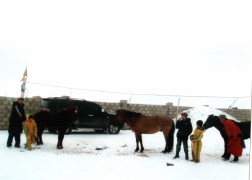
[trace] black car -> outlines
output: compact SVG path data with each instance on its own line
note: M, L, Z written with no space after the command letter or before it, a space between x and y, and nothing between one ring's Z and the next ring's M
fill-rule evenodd
M93 102L84 100L73 99L61 97L56 97L54 98L44 98L41 100L41 104L40 108L55 112L63 108L65 108L71 106L77 106L78 108L78 118L74 125L74 127L71 127L68 132L72 132L72 129L85 128L90 128L95 130L96 131L104 131L109 133L110 134L118 134L123 125L117 124L115 122L115 114L109 113L104 110L101 106ZM47 129L52 132L55 130L51 129Z

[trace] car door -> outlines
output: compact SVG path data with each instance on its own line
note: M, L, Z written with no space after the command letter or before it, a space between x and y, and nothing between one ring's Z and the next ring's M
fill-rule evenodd
M84 127L89 127L90 122L89 121L88 105L86 101L74 101L74 105L78 107L78 118L75 124L76 124L76 127L81 127L86 128Z
M49 110L53 112L56 112L63 108L65 108L69 107L69 102L71 102L67 99L51 99L48 105Z
M105 117L103 112L105 111L97 104L92 102L89 102L88 105L88 109L89 113L88 114L90 126L93 128L105 128L106 126L106 117Z
M86 101L79 101L74 103L78 108L78 117L79 117L76 123L76 127L89 128L101 128L106 127L106 121L104 121L104 117L102 112L102 108L97 104L92 102Z

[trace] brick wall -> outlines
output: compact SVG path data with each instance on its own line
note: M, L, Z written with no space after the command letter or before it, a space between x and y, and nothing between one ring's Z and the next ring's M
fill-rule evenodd
M146 115L167 115L172 118L176 117L177 114L184 110L191 108L192 107L178 106L180 107L175 106L174 107L172 103L168 103L164 105L159 105L137 104L128 104L126 100L122 100L118 103L96 102L98 104L102 106L106 111L110 112L114 112L119 109L126 109L131 110L136 112L140 112ZM17 100L17 98L7 97L1 97L0 95L0 130L5 130L8 128L8 124L11 108L13 102ZM244 121L250 121L251 119L251 110L249 109L219 109L233 116L239 120ZM41 98L39 97L35 97L33 98L25 98L25 112L27 112L34 113L38 111L40 104Z

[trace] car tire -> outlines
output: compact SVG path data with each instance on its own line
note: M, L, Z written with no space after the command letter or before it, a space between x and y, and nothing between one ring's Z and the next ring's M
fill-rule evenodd
M118 134L120 131L120 127L119 126L110 124L108 127L108 133L111 134Z

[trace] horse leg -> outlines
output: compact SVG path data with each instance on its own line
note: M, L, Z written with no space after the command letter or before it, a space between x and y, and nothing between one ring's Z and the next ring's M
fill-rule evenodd
M136 147L135 152L138 152L139 150L139 134L135 133L136 143Z
M168 152L168 132L163 130L163 134L165 139L165 149L161 152L166 153Z
M139 143L138 135L139 134L135 133L136 141L136 147L135 152L139 151L139 150L138 141Z
M142 134L139 134L139 139L141 147L141 150L139 151L143 152L144 150L143 144L142 141Z
M63 141L64 136L64 132L60 131L58 131L58 138L57 149L62 149L63 147L62 143Z
M44 130L44 128L40 128L42 127L38 128L37 142L37 145L43 145L42 135Z

